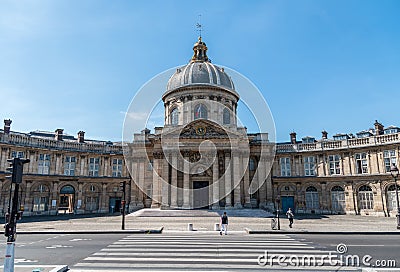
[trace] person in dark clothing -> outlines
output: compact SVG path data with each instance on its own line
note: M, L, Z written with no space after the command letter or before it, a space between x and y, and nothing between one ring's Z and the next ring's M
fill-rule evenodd
M289 227L292 228L294 215L291 209L292 208L289 208L286 214L289 220Z
M226 236L227 234L228 218L226 211L225 213L224 211L224 213L221 217L221 228L220 235L222 235L223 231Z

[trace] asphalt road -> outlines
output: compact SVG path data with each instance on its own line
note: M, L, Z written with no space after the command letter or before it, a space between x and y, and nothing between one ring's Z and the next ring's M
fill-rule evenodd
M17 237L15 249L15 264L25 265L29 264L64 265L70 266L78 262L84 258L127 235L125 234L95 234L91 235L83 234L76 234L72 235L68 234L55 234L25 235L21 234ZM5 238L0 246L0 262L4 264L4 259L6 243L6 239Z
M334 235L324 234L320 235L316 234L309 235L305 234L299 235L289 235L296 239L303 239L319 246L324 247L328 250L336 251L339 244L344 244L347 248L345 255L356 255L360 257L360 261L365 255L369 255L373 258L368 262L374 267L379 267L379 262L383 264L393 260L396 262L396 267L400 268L400 235L386 235L382 234L378 235L367 235L363 234L357 235Z
M129 235L120 233L118 234L52 234L28 235L20 234L17 238L15 252L15 263L21 265L33 265L37 264L56 265L67 265L71 267L94 253L119 240ZM347 248L346 255L358 255L361 261L363 256L369 255L373 258L368 262L375 266L377 260L389 261L394 260L396 263L396 267L400 267L400 235L344 235L290 234L289 236L298 241L311 242L312 245L325 250L336 252L338 244L345 244ZM0 263L4 262L5 243L5 238L0 246ZM161 237L163 235L149 235L141 236L150 242ZM250 235L252 239L267 239L262 235ZM239 239L232 236L227 236L226 239ZM196 234L190 236L195 238ZM247 240L243 236L241 239Z

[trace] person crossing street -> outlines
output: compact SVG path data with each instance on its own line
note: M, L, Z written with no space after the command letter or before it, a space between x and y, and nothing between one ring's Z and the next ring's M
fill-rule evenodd
M225 211L224 213L221 217L221 226L220 235L222 235L223 231L225 235L227 235L228 219L227 213Z

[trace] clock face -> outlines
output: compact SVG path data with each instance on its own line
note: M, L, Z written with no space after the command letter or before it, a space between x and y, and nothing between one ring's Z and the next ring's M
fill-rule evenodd
M206 128L202 126L198 126L196 129L196 134L201 136L205 135L206 131Z

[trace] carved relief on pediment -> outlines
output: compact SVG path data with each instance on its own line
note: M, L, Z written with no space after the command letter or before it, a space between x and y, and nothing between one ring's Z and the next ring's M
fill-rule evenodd
M180 133L180 137L197 138L201 137L202 138L224 138L229 137L224 129L214 125L204 122L195 122L197 123L192 123L188 125L185 128L184 127Z

